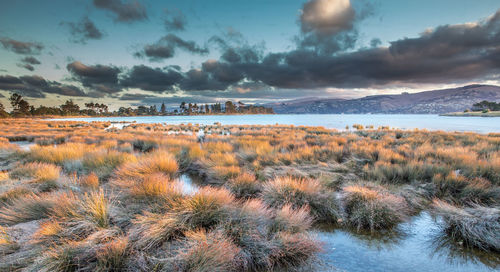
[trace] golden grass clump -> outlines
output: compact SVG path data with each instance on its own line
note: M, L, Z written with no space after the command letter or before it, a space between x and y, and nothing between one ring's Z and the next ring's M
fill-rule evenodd
M24 178L32 178L34 183L55 182L59 177L61 168L53 164L47 163L35 162L31 162L33 163L28 163L20 166L10 172L10 177L17 179Z
M54 146L34 146L30 151L28 157L30 160L50 163L61 164L67 161L80 159L86 154L91 151L92 147L88 145L80 143L67 143L62 145Z
M1 182L5 181L9 179L9 173L6 171L0 171L0 182Z
M241 259L239 258L240 250L235 244L220 231L213 231L208 233L204 230L199 230L195 231L186 232L187 242L187 248L180 252L179 256L181 260L180 262L183 271L237 271L241 266Z
M133 154L120 152L116 151L99 151L86 154L82 160L82 164L86 171L96 173L100 177L108 177L112 172L115 168L125 163L133 163L138 162L136 158Z
M95 189L99 188L99 183L100 185L99 178L95 173L91 172L90 174L84 176L77 179L77 181L78 185L83 187L86 188Z
M258 181L256 179L255 175L247 172L243 172L234 178L230 179L227 185L236 198L252 198L257 197L262 190L262 184Z
M178 170L178 165L176 160L174 156L168 152L162 151L156 151L139 158L137 162L133 162L127 163L117 168L115 172L116 178L121 179L141 179L148 175L156 173L162 173L172 177L175 175Z
M315 220L331 222L336 222L338 218L338 211L336 202L333 193L325 189L318 180L312 179L293 178L289 176L279 177L267 182L263 185L262 198L264 202L271 206L280 208L287 204L291 204L293 208L297 209L307 205L310 207L311 214Z
M185 198L176 210L178 213L180 219L189 229L206 228L213 226L222 221L227 214L227 210L225 208L234 203L234 197L228 190L206 187L204 187L194 194L193 196Z
M390 228L405 220L408 209L405 200L402 198L380 190L376 188L371 188L366 186L354 185L343 188L344 199L343 200L345 208L346 218L346 223L359 230L363 229L372 231Z

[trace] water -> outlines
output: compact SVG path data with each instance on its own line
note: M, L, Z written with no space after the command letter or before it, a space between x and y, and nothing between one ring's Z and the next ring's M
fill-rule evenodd
M190 176L186 174L183 174L179 176L179 181L182 185L182 190L183 194L188 195L192 195L196 193L199 189L199 187L193 180Z
M452 271L457 272L464 271L497 271L500 267L500 255L488 254L477 251L469 251L461 249L450 243L443 243L442 237L439 227L429 214L424 212L410 222L401 224L399 228L400 233L383 235L377 238L367 235L356 234L343 230L312 231L323 244L324 251L318 256L323 266L328 268L318 270L323 271L330 271L330 267L334 267L342 271L436 271L443 272Z
M9 143L16 144L21 150L26 151L30 151L31 147L35 146L36 144L32 142L26 141L14 141Z
M435 115L393 114L326 114L322 115L314 114L278 114L274 115L210 115L188 116L152 116L118 117L78 118L56 119L50 119L56 121L102 121L149 123L186 124L188 123L206 125L211 125L218 122L224 125L266 125L283 124L299 126L320 126L342 130L355 124L360 124L364 126L372 125L376 128L380 126L388 126L392 128L409 129L420 129L454 131L468 131L480 133L500 132L500 118L476 117L451 117Z

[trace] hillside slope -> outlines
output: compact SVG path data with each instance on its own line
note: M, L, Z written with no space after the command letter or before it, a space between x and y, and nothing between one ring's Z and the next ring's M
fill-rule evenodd
M410 94L388 95L381 95L369 96L357 99L322 99L314 98L293 100L280 103L265 104L272 107L276 113L378 113L439 114L450 112L462 111L469 108L475 103L483 100L496 101L500 101L500 87L491 85L469 85L464 87L448 89L428 91Z

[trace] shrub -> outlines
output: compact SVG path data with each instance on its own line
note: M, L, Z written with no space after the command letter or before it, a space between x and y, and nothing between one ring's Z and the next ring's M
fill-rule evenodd
M297 209L307 205L310 209L311 213L315 220L326 222L336 222L338 217L337 205L333 193L329 192L322 187L318 180L310 179L299 179L291 177L279 177L268 182L263 185L262 197L265 203L273 207L280 208L287 204L291 204L294 209Z
M433 204L435 212L443 218L444 222L444 230L453 240L462 240L467 247L476 247L483 250L488 250L500 252L500 239L498 239L498 235L500 232L500 209L496 207L489 208L482 206L468 207L462 209L438 200L434 200Z
M407 206L405 200L380 189L366 187L366 186L355 185L346 187L343 189L344 197L344 203L346 215L346 223L351 226L356 228L357 230L366 229L371 231L390 228L403 221L406 217Z

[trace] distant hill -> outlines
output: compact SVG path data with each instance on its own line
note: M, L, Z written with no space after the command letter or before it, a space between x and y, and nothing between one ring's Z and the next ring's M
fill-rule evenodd
M273 108L276 113L319 113L323 114L330 113L393 113L422 114L438 114L461 111L471 108L473 104L484 100L493 101L500 101L500 87L491 85L469 85L464 87L429 91L409 94L389 95L381 95L369 96L357 99L332 99L306 98L277 103L273 103L265 104L265 106Z

